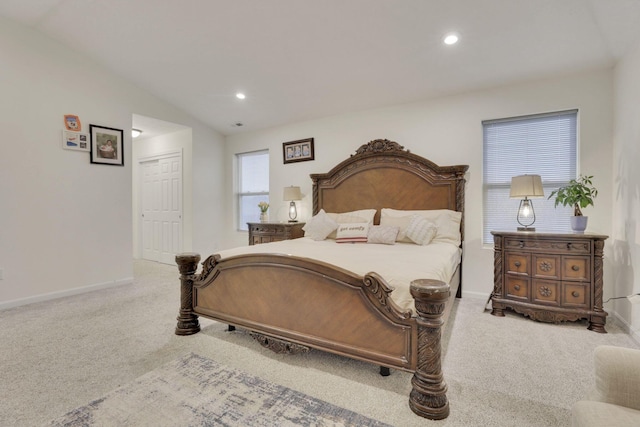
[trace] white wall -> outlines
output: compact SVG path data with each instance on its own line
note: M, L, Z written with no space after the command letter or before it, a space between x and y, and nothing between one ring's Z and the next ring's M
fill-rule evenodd
M311 181L308 174L326 172L355 151L360 145L377 138L386 138L397 142L414 153L425 157L440 165L465 164L470 166L467 178L463 287L465 294L485 297L491 292L493 284L493 254L491 248L484 248L481 242L482 230L482 120L579 108L580 160L581 171L595 176L594 183L601 190L594 208L589 208L587 213L590 217L589 231L608 234L611 228L612 176L612 70L601 70L586 73L469 93L421 102L337 116L279 127L259 132L228 136L226 145L227 173L227 187L232 190L234 153L268 148L271 155L270 168L270 196L275 208L270 218L286 219L286 202L281 201L283 186L299 185L306 196L302 203L301 220L311 215ZM282 142L315 137L315 161L282 165ZM228 246L247 245L246 234L232 231L224 242ZM230 214L226 221L230 231L234 229L234 216ZM234 205L234 196L230 190L226 196L227 203ZM610 262L605 264L605 275L610 276ZM513 224L505 224L505 229L516 229L515 218Z
M216 238L221 232L222 212L218 202L221 189L213 188L224 179L222 159L223 137L189 116L105 70L84 57L28 28L0 17L0 95L0 122L4 132L0 146L0 266L5 276L0 282L0 307L7 307L80 290L129 282L132 277L132 156L130 131L132 114L136 113L192 127L194 166L199 169L193 175L193 224L200 231L193 239L193 249L205 252L214 251L219 245ZM78 114L86 131L92 123L124 130L124 167L90 164L88 153L62 150L63 114Z
M637 221L640 216L640 161L640 85L640 43L618 63L615 70L614 135L613 159L614 181L612 185L614 218L612 236L614 280L606 285L611 285L614 296L622 296L640 293L640 278L637 273L640 269L640 226ZM630 328L632 333L640 340L640 305L633 305L626 299L614 301L616 312Z

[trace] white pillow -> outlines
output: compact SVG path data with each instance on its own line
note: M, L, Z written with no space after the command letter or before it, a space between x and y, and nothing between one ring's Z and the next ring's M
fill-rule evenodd
M399 231L399 227L381 226L370 226L367 238L367 243L378 244L386 244L391 245L395 244L397 236Z
M339 224L337 229L337 233L336 242L339 243L358 243L356 242L366 243L369 227L369 222L364 222L360 223L353 223Z
M461 212L446 209L428 210L399 210L384 208L381 211L381 225L396 225L398 219L416 214L422 216L431 221L437 226L438 230L432 242L444 242L453 244L459 246L461 242L460 227L462 216ZM406 228L402 230L402 227L397 240L399 241L403 231L406 232ZM400 221L407 221L406 218Z
M363 209L365 210L360 210L342 213L328 213L326 214L338 224L353 223L359 223L368 222L373 225L373 220L377 209ZM336 239L336 232L332 232L328 237L330 239Z
M410 216L410 220L406 230L406 236L414 242L420 245L427 245L435 238L438 229L434 223L417 214Z
M338 223L333 220L322 208L318 213L309 220L302 228L305 232L305 236L311 237L313 240L318 241L325 240L329 234L333 232L338 227Z

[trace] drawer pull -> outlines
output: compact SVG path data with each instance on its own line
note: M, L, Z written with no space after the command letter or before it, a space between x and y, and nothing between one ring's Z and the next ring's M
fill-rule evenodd
M571 250L571 243L567 243L567 250Z
M520 241L519 243L519 247L522 248L524 248L525 244L524 241Z
M517 267L520 267L521 266L521 262L520 261L517 261L513 264Z
M520 290L520 285L515 285L514 288L517 292L518 291Z
M577 291L573 291L571 295L574 297L578 297L580 295Z
M574 271L579 271L579 267L578 265L574 265L570 268Z

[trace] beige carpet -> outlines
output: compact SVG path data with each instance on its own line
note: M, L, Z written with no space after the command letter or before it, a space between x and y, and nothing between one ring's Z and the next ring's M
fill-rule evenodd
M391 425L402 426L568 426L570 405L585 395L592 384L592 352L597 345L606 344L636 348L640 346L611 321L607 325L608 335L587 331L585 323L555 324L537 323L515 314L500 319L483 311L485 300L467 298L457 301L445 334L447 346L443 367L452 414L444 421L429 421L416 416L408 407L411 374L395 371L388 377L381 377L376 366L316 351L295 355L277 355L263 348L244 331L226 332L226 325L204 320L202 333L182 338L173 334L179 303L178 273L176 267L141 261L135 263L136 283L0 312L0 426L32 426L43 425L77 407L99 398L170 362L193 352L214 361Z

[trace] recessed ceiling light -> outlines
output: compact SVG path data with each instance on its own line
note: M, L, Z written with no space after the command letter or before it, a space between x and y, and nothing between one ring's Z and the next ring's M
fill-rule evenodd
M447 34L444 39L444 43L448 45L452 45L458 42L459 38L457 34L451 33L449 34Z
M237 93L236 96L239 99L244 99L246 98L245 94L241 93Z

